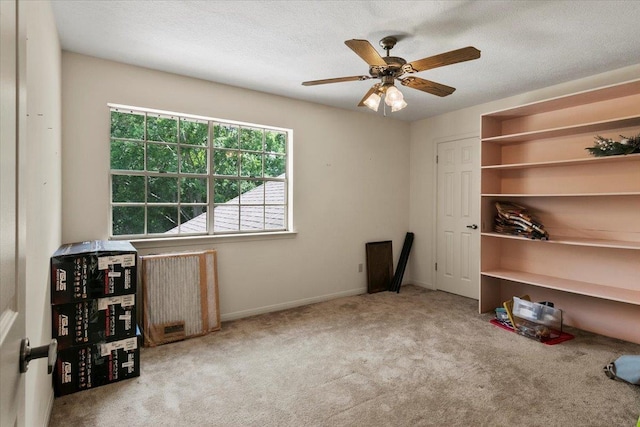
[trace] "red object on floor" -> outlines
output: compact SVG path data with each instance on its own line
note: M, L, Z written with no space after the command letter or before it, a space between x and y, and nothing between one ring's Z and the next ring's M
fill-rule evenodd
M557 344L573 339L574 337L573 335L565 332L561 332L560 336L546 341L540 341L544 344L549 345L553 345ZM511 332L516 332L514 329L501 323L496 319L490 319L490 323L501 328Z

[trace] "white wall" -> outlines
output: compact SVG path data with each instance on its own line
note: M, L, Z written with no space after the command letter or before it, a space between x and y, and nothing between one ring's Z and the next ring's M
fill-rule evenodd
M430 288L435 288L435 273L434 269L435 257L435 163L436 143L449 139L453 140L460 136L480 136L480 115L510 107L634 79L640 78L640 64L561 84L503 99L467 108L411 123L410 152L410 229L422 238L415 241L411 256L411 262L408 268L407 278L409 282Z
M392 239L396 263L409 223L409 171L409 124L371 113L352 112L94 58L73 53L62 52L63 141L62 161L63 173L62 240L66 242L108 238L109 195L108 191L110 118L107 102L222 118L293 129L294 213L296 236L265 240L206 241L191 239L171 247L154 247L148 244L138 245L142 254L212 247L218 250L220 301L223 320L342 295L365 292L366 272L358 273L358 263L365 263L365 242Z
M45 1L24 2L26 9L27 39L27 130L26 236L26 334L33 346L47 345L51 339L51 323L49 273L49 257L60 246L61 238L61 51L50 2ZM47 374L47 363L41 359L30 363L26 378L25 425L30 426L42 426L48 423L53 396L51 376Z

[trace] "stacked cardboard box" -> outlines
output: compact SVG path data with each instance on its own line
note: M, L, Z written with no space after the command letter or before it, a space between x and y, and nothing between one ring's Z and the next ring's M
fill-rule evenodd
M51 256L52 337L58 339L58 355L53 378L55 395L60 396L137 376L139 372L139 333L136 325L137 251L128 241L90 241L63 245Z

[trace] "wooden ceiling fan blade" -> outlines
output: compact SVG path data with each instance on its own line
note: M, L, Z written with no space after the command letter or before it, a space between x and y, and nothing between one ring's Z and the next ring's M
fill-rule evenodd
M361 81L370 79L372 77L365 75L359 76L354 76L335 78L307 81L303 82L302 85L307 86L319 85L324 84L344 82L351 81Z
M380 83L377 83L373 85L361 100L358 104L359 107L364 106L365 106L364 101L373 93L377 91L380 86Z
M366 62L371 66L377 65L378 66L386 66L386 63L382 57L370 43L366 40L354 39L345 41L345 44L351 49Z
M469 45L468 47L463 48L421 59L409 63L404 65L403 70L408 73L418 72L439 67L480 58L481 51Z
M447 96L451 94L456 90L455 88L431 81L411 76L400 80L402 85L409 87L441 97Z

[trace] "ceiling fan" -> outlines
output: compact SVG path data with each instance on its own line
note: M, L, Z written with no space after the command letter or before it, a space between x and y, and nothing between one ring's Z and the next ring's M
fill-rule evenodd
M399 111L407 106L402 93L394 86L394 80L398 80L402 85L442 97L447 96L454 92L455 88L413 76L401 77L405 74L411 74L439 67L480 58L480 51L474 47L470 46L407 63L405 59L389 55L389 51L394 47L398 40L392 36L387 36L380 40L379 44L388 54L383 58L367 40L354 39L345 41L346 45L365 61L369 66L369 75L363 75L308 81L303 82L302 85L309 86L350 81L361 81L379 77L380 82L373 85L358 104L358 106L365 106L377 112L381 100L384 95L386 105L391 107L392 112Z

